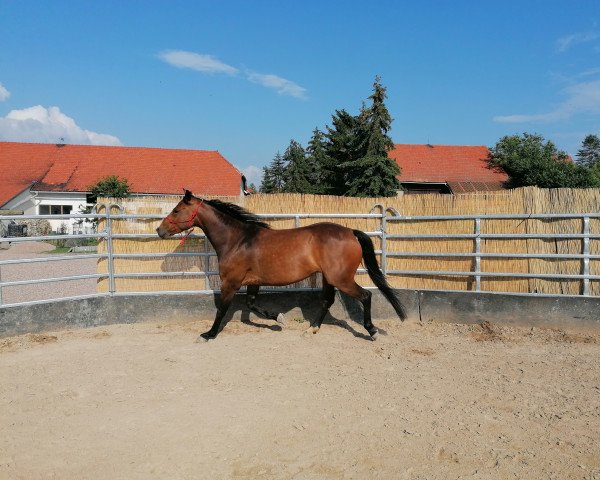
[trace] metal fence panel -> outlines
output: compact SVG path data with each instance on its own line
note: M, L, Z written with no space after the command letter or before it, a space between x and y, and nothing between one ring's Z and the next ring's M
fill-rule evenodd
M473 277L473 291L482 291L482 278L531 278L551 280L575 280L581 283L580 294L586 296L590 295L590 280L600 280L600 276L591 273L590 260L600 260L600 255L591 253L590 240L600 239L600 234L591 233L590 219L600 219L600 214L532 214L411 216L404 216L389 208L384 213L354 214L264 214L259 216L265 219L292 219L297 227L302 219L316 219L331 220L352 218L357 219L380 219L380 230L365 232L372 237L381 237L381 249L375 250L380 257L382 271L389 276L444 276ZM107 253L80 255L76 257L55 257L27 258L0 260L0 307L46 302L69 298L87 298L95 296L132 294L149 295L173 294L173 291L133 292L117 292L116 278L182 277L204 277L203 290L183 291L187 293L197 293L211 291L209 277L219 273L210 267L210 259L216 255L208 250L207 241L203 251L193 252L150 253L115 253L113 239L141 239L155 238L155 235L144 233L114 233L114 220L161 220L161 215L145 215L111 214L112 205L106 208L104 214L46 215L31 215L3 216L3 220L33 220L65 218L72 218L104 221L105 229L94 234L52 235L23 237L19 236L5 236L0 241L13 243L72 239L77 240L96 238L106 242ZM51 299L8 303L3 301L3 288L54 282L72 281L91 278L108 279L108 293L94 292L87 295L70 297L66 295ZM108 273L83 274L35 279L7 280L2 278L2 268L12 265L65 261L69 258L107 260ZM538 240L572 240L581 241L581 252L569 254L561 253L491 253L482 251L482 240L509 240L513 239ZM581 263L580 273L554 273L490 272L482 270L482 259L514 259L573 260ZM581 220L582 229L578 232L542 233L482 233L482 222L489 220L537 220ZM203 270L195 272L151 272L139 273L115 271L115 259L141 259L170 257L198 257L203 259ZM448 221L464 220L473 222L473 233L435 234L420 233L414 234L389 234L389 225L396 222L419 221ZM412 240L417 239L452 239L473 241L472 252L433 252L389 251L389 240ZM389 258L469 258L473 259L471 271L464 270L392 269L388 264ZM204 235L200 233L189 237L204 239ZM358 271L364 273L364 268Z

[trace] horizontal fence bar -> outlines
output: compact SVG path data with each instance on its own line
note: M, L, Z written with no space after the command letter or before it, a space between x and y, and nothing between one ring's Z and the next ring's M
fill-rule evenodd
M111 235L112 239L154 239L158 240L159 238L156 233L132 233L128 234L124 233L118 233ZM193 233L186 237L189 239L199 238L197 239L203 239L207 237L203 234L195 234ZM164 238L163 240L179 240L182 238L177 234L170 237Z
M67 261L80 260L93 259L106 258L108 254L64 254L51 257L26 258L22 259L0 260L0 265L29 264L33 263L56 262Z
M402 275L436 276L466 276L470 277L474 276L489 277L531 278L548 279L552 279L556 280L561 279L567 279L580 280L585 279L596 280L600 280L600 275L566 274L555 273L551 274L523 273L511 272L512 273L498 272L470 272L448 271L436 271L414 270L388 270L388 274Z
M532 220L543 219L555 220L564 219L580 219L584 217L595 218L600 218L600 213L557 213L553 214L484 214L480 215L476 214L462 215L448 215L414 216L405 216L403 215L386 217L387 221L391 221L395 222L402 221L428 221L451 220L473 220L477 219L486 220L523 220L534 219Z
M217 271L210 271L206 272L200 271L193 272L181 271L175 272L144 272L122 273L115 273L113 278L135 278L158 277L203 277L207 275L217 275L220 273Z
M530 254L520 253L453 253L428 252L389 252L386 256L397 258L407 257L426 258L446 257L451 258L472 258L476 257L487 258L505 258L536 259L536 258L553 260L556 259L582 259L586 258L593 259L600 259L600 255L572 254L538 254L534 253Z
M113 278L133 278L156 277L199 277L219 275L219 271L197 271L193 272L181 271L174 271L172 272L144 272L122 273L115 273ZM361 274L363 273L367 273L367 269L362 268L357 269L357 273ZM267 286L263 287L267 289Z
M21 242L42 241L42 242L49 241L59 241L71 239L84 239L107 238L108 234L106 233L97 233L93 234L61 234L40 236L22 237L1 237L0 242L4 242L17 243Z
M155 233L117 233L110 236L114 239L159 239L158 235ZM378 237L384 234L380 231L364 231L365 234L371 237ZM203 234L197 234L193 233L186 237L192 239L196 238L203 239L207 236ZM179 233L170 237L165 238L162 240L180 240Z
M182 257L217 257L216 253L212 252L207 253L203 252L175 252L171 253L137 253L117 254L113 254L113 258L127 259L129 258L133 259L138 258L159 258Z
M169 290L159 291L117 292L114 296L124 297L129 296L150 296L173 295L211 294L220 293L220 289L208 290ZM298 292L313 292L320 291L320 288L303 287L295 288L283 286L283 287L266 286L261 288L261 292L284 293L289 291ZM246 294L245 287L242 287L236 294ZM363 287L370 290L378 288L376 287Z
M186 295L209 294L220 293L220 290L156 290L151 291L144 291L136 292L138 291L126 292L115 292L114 296L118 297L135 296L151 296L174 295Z
M482 234L478 235L474 234L395 234L387 235L387 239L473 239L477 238L486 239L508 240L521 239L578 239L580 240L584 238L596 239L600 239L600 234L590 234L586 236L585 234L564 234L529 233L525 234Z
M314 213L306 214L282 214L257 214L256 216L260 218L283 219L293 219L297 218L301 219L322 218L343 219L341 218L360 219L366 218L369 219L378 219L383 217L383 214L350 214L352 213L342 214ZM125 220L129 219L138 220L161 220L165 218L165 215L123 214L110 214L110 218L120 220ZM100 215L101 218L105 218L107 215Z
M108 274L85 274L87 275L82 275L59 277L42 278L30 280L8 281L0 282L0 287L5 287L21 285L26 285L42 283L50 283L64 281L72 281L88 279L95 279L108 277Z
M484 220L507 220L548 219L552 220L565 219L578 219L586 216L590 218L600 218L600 213L587 213L583 214L573 213L533 214L491 214L479 215L475 214L463 215L438 215L424 216L386 215L373 213L369 214L353 214L349 213L343 214L314 213L306 214L267 214L257 214L258 218L273 219L295 219L327 218L338 219L346 218L353 219L380 219L385 216L388 221L396 222L403 221L428 221L451 220L473 220L477 218ZM162 220L166 216L157 214L116 214L98 213L96 214L74 214L20 215L1 215L0 220L46 220L69 219L85 219L89 220L110 218L118 220Z
M106 218L106 214L59 214L33 215L1 215L0 220L44 220L71 219L95 219Z

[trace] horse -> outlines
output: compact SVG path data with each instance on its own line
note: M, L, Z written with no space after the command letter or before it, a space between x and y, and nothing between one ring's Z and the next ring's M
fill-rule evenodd
M219 334L222 321L236 293L243 286L247 287L246 303L249 309L260 316L283 323L283 316L260 309L255 303L260 286L282 286L300 281L317 272L322 272L322 296L320 313L311 322L306 332L314 334L318 332L329 309L334 302L335 288L360 301L363 307L363 324L373 341L379 332L371 320L371 292L356 283L354 277L362 260L371 279L391 304L402 321L406 318L404 306L387 282L377 262L372 241L366 233L333 223L322 222L303 227L288 229L273 229L256 215L237 205L216 200L202 199L194 196L191 191L186 190L183 198L162 221L156 230L159 237L165 239L186 231L188 235L195 226L201 228L217 253L221 287L220 300L213 326L197 339L212 340Z

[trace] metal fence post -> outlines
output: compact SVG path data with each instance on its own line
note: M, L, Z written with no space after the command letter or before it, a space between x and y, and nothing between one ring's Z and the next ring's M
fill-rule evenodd
M384 275L387 276L387 221L386 214L387 210L382 211L381 224L381 269Z
M480 257L481 249L481 240L480 236L481 232L481 218L477 217L475 220L475 237L474 241L475 251L475 262L474 266L475 280L475 289L477 292L481 291L481 276L477 274L481 273L481 255Z
M583 216L583 232L584 236L583 241L583 247L582 270L582 274L585 276L582 280L582 294L587 297L590 293L590 279L586 277L588 277L590 273L590 261L589 257L590 253L590 218L587 216Z
M108 271L109 279L109 292L110 296L114 296L116 290L115 286L114 257L113 259L114 250L113 252L112 224L112 220L110 214L110 212L112 205L106 205L106 216L107 250Z
M204 251L205 255L204 260L205 285L205 290L210 290L210 279L209 274L210 268L209 245L208 239L206 235L204 237Z

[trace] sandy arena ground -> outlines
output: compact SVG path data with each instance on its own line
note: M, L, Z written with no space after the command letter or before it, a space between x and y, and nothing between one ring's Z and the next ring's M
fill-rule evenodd
M395 321L376 323L388 332L374 343L365 339L358 324L325 324L318 335L301 336L307 324L290 318L284 331L230 322L215 342L193 343L198 333L208 328L209 321L121 325L0 339L0 478L5 479L477 479L600 479L600 334L478 326L401 324Z

